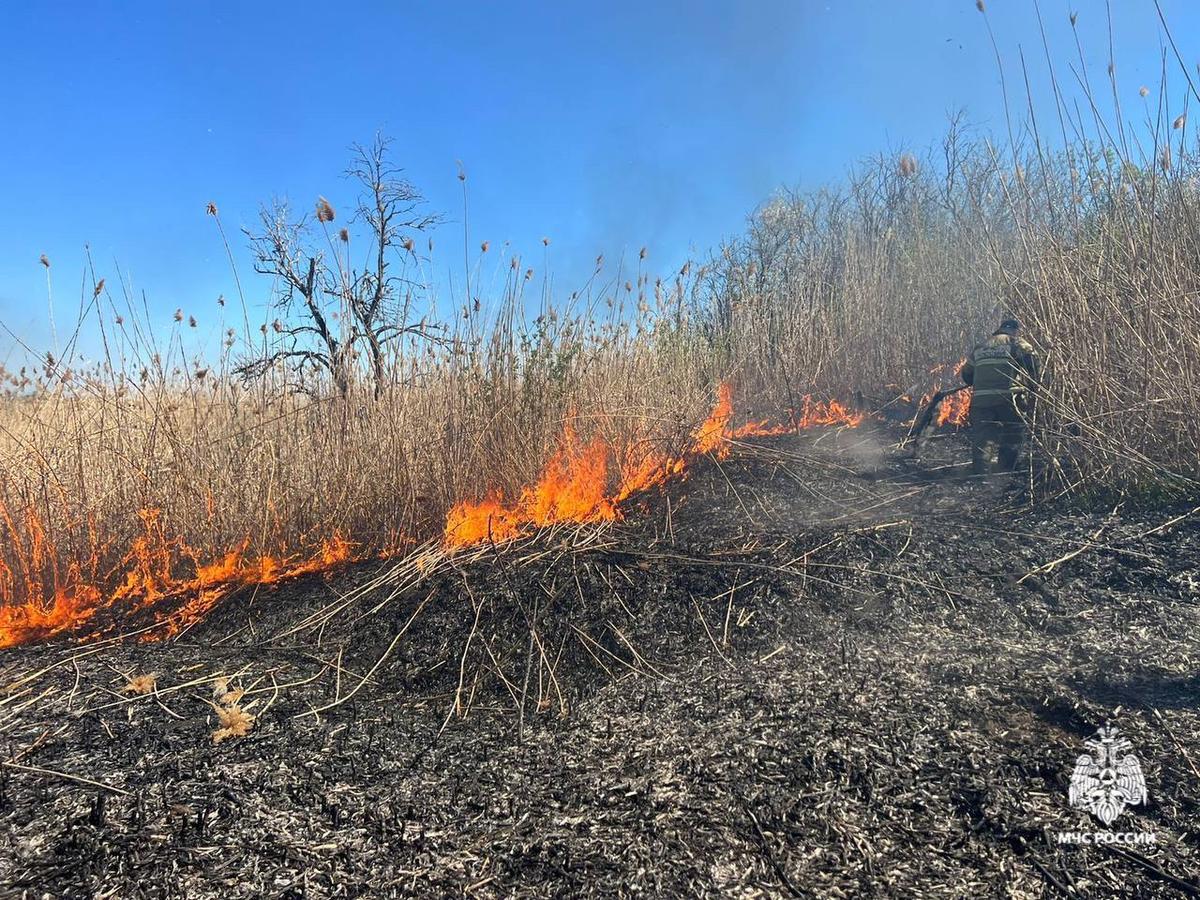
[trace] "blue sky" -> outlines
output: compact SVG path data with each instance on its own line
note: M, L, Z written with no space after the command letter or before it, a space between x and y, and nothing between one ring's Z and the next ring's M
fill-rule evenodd
M52 260L59 320L77 305L87 243L99 275L115 283L118 264L165 329L176 306L216 328L218 294L235 295L229 266L205 203L218 203L252 302L264 300L270 284L251 273L239 227L255 223L260 203L281 195L307 211L319 194L343 199L347 146L381 131L393 137L397 163L449 221L436 234L438 268L461 267L462 207L457 160L469 173L471 247L484 239L542 269L544 235L557 288L568 290L585 280L597 254L633 259L643 244L663 271L739 230L747 213L781 185L810 186L841 177L854 161L872 153L926 148L943 135L948 111L961 108L981 131L1003 131L999 78L985 25L972 0L845 0L841 2L513 2L505 4L266 2L62 2L53 8L8 2L0 13L0 30L7 36L0 101L7 125L0 149L4 210L0 220L0 322L36 348L47 347L44 253ZM1114 40L1122 101L1135 104L1140 84L1158 85L1162 39L1152 0L1115 0ZM990 0L988 16L1008 68L1010 92L1020 89L1017 50L1023 47L1035 86L1034 105L1050 114L1044 59L1033 0ZM1067 14L1075 7L1091 77L1103 77L1109 46L1103 2L1040 0L1048 36L1065 81L1076 56ZM1187 64L1200 59L1200 5L1190 0L1160 0ZM10 337L0 332L0 362L16 360Z

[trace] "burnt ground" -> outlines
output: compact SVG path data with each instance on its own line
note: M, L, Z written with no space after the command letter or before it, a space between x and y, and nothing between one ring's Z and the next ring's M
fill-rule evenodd
M1020 478L981 483L965 476L962 438L941 437L913 462L881 426L754 441L634 507L620 525L553 531L513 546L349 570L230 601L173 642L44 645L5 652L0 672L0 897L778 896L1164 897L1200 893L1200 524L1187 508L1090 512L1027 503ZM1055 833L1103 829L1067 800L1068 777L1086 739L1108 720L1120 727L1143 765L1149 800L1122 813L1113 829L1154 834L1154 846L1060 846ZM248 734L215 743L214 678L224 678L256 720ZM156 690L141 696L123 690L130 678L153 672Z

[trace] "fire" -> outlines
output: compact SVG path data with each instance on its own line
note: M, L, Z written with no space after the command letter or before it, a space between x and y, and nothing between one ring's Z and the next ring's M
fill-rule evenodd
M957 428L967 425L972 393L971 388L967 388L943 399L937 413L937 426L949 424Z
M766 420L748 423L726 434L729 439L748 437L775 436L819 426L835 426L856 427L861 424L865 417L864 413L852 411L836 400L824 401L813 401L812 396L806 395L803 399L801 408L798 416L795 410L789 410L790 425L771 424Z
M451 508L447 516L445 531L447 539L462 545L470 545L486 540L499 542L515 537L519 531L519 523L514 513L506 509L499 495L494 495L478 503L460 503Z
M950 425L956 428L963 427L968 423L972 392L972 388L968 387L942 399L937 410L935 422L937 426ZM936 393L945 389L942 378L949 368L949 364L942 364L933 368L929 373L935 377L934 388L922 397L920 405L922 407L931 402ZM956 380L961 380L961 372L966 363L966 357L953 366L953 375Z
M722 382L718 388L718 398L716 404L705 421L694 434L692 452L696 454L714 454L721 458L727 457L729 450L727 439L728 424L733 412L732 403L732 392L729 384Z
M771 424L767 421L751 422L735 428L730 425L734 413L731 388L727 382L718 386L716 403L705 421L693 432L686 451L680 456L651 452L638 459L627 458L616 473L615 486L610 485L608 459L621 456L599 435L581 447L571 425L565 427L560 446L533 487L524 489L514 503L506 503L502 495L494 492L479 502L464 501L451 508L444 531L444 543L451 548L468 546L489 540L499 542L519 536L526 527L540 527L562 522L587 523L620 520L620 504L632 496L684 475L690 460L707 454L722 460L731 453L731 442L744 437L778 435L820 425L858 426L865 417L834 401L815 401L805 395L799 417L792 412L790 425Z
M599 436L580 449L573 428L567 425L560 448L547 465L542 476L534 487L523 492L520 502L520 515L535 526L545 526L560 522L577 522L611 520L616 517L615 505L606 494L608 466L608 446Z
M547 464L536 484L524 490L515 504L506 507L501 496L495 494L478 503L458 503L447 515L445 534L452 545L470 545L484 540L503 541L516 536L525 523L540 527L562 522L584 522L614 520L617 516L614 500L605 494L608 481L608 446L599 436L580 448L574 429L568 425L565 429L559 448Z
M22 530L6 506L0 502L0 517L17 552L18 573L0 560L0 649L83 629L102 610L115 607L131 612L151 610L156 614L149 638L171 637L199 619L233 591L249 586L270 584L289 578L320 572L359 557L353 545L337 533L319 543L314 553L283 556L247 556L248 541L208 562L179 539L168 536L160 509L146 508L139 513L141 533L133 539L116 572L104 574L96 570L101 548L92 546L88 567L74 563L61 573L55 563L58 557L34 511L25 511ZM106 583L114 586L106 592L101 586Z
M478 503L462 502L453 507L447 515L445 534L450 545L465 546L487 540L499 542L516 537L525 524L542 527L561 522L587 522L610 521L618 518L615 500L607 495L609 447L600 436L581 447L573 428L569 424L565 429L559 447L546 466L536 484L524 490L513 505L505 505L501 496L495 494Z
M14 512L0 500L0 535L9 548L0 553L0 649L68 634L92 639L117 631L118 613L137 613L129 627L150 622L140 633L143 639L162 639L180 634L236 591L327 571L343 563L393 555L412 542L393 534L382 544L356 544L339 533L303 541L308 550L253 554L248 536L232 548L198 551L174 534L164 510L148 507L138 513L138 530L116 566L111 569L100 560L112 558L112 545L99 539L95 522L87 522L85 551L57 546L33 507ZM701 456L728 457L732 441L746 437L783 434L818 425L858 425L864 417L834 401L815 401L805 396L800 413L792 412L786 425L757 420L734 428L731 386L720 384L714 408L678 454L649 449L644 441L618 449L599 435L583 442L569 424L538 479L510 500L495 492L476 502L459 502L448 512L443 531L444 545L450 549L491 541L508 541L531 529L562 523L588 523L620 520L620 505L630 497L687 475L689 463ZM103 610L114 615L97 618Z
M685 463L683 459L655 453L649 453L636 463L627 464L623 469L621 484L614 498L614 503L619 504L632 495L657 487L672 478L680 476L684 471Z

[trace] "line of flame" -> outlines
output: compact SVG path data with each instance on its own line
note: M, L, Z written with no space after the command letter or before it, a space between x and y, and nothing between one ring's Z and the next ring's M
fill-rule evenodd
M98 637L113 630L84 631L100 611L115 608L154 615L154 626L142 635L149 640L171 637L203 618L213 607L236 590L326 571L345 562L395 555L395 549L376 552L334 533L306 554L248 555L249 539L209 560L178 538L169 536L161 510L150 508L140 511L140 531L114 571L104 571L102 561L111 545L100 541L94 523L88 522L90 553L61 567L60 556L32 507L17 517L0 500L0 536L6 531L16 552L10 555L15 571L0 557L0 649L69 633ZM712 412L694 432L682 455L630 448L619 454L601 436L582 443L571 426L565 427L557 449L537 481L508 503L496 492L477 502L460 502L449 511L444 528L443 545L451 549L488 541L503 542L529 529L565 522L584 523L619 520L621 504L629 498L686 475L690 462L700 456L728 457L733 440L753 436L777 435L817 425L858 425L863 417L834 401L816 402L805 396L799 415L792 411L788 425L758 421L732 428L732 392L728 384L720 384Z
M98 585L111 580L98 575L99 548L93 548L87 576L78 563L72 563L65 575L58 570L54 551L38 518L29 510L25 516L24 541L9 510L0 502L0 519L20 552L16 555L20 571L14 572L0 560L0 649L81 629L101 610L118 605L135 612L174 604L160 614L152 638L171 637L210 611L219 601L241 587L273 584L282 580L323 571L342 563L363 557L338 532L323 540L311 555L247 556L248 540L214 560L205 562L181 540L168 538L158 509L141 509L142 533L135 538L121 561L116 587L106 593ZM175 575L186 561L195 572L189 576ZM42 581L49 569L49 584Z
M858 426L864 418L836 401L816 401L805 395L799 415L792 411L790 425L772 424L765 420L734 427L730 426L734 414L731 386L724 382L718 386L716 403L705 421L692 434L687 448L681 456L653 453L619 467L615 487L610 490L608 460L619 455L599 436L581 448L571 425L566 426L558 449L533 487L524 489L515 501L507 504L500 492L493 492L480 501L464 501L455 505L448 514L443 537L444 545L453 549L486 541L501 542L518 536L529 527L540 527L560 522L587 523L618 520L621 516L619 505L632 496L686 474L690 460L707 454L722 460L730 454L733 440L753 436L777 435L820 425Z

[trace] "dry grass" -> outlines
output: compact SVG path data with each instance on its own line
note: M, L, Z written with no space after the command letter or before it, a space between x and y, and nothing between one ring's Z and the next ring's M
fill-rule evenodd
M215 744L229 738L246 736L254 726L255 717L235 702L223 704L213 704L220 726L213 732L212 737Z
M569 302L555 306L530 267L482 245L465 273L470 293L437 304L421 239L398 232L394 274L428 299L426 318L413 328L405 296L402 340L388 344L380 365L349 355L350 382L336 384L314 366L282 356L249 383L236 374L248 357L272 358L295 333L283 314L253 331L243 303L217 354L199 354L194 314L180 309L168 334L159 334L136 299L96 277L82 291L80 329L97 335L104 358L81 371L77 352L51 353L10 378L0 417L0 606L34 598L51 603L61 585L76 581L111 592L134 564L139 540L169 550L176 578L235 550L250 558L309 558L335 537L350 541L350 555L395 554L439 532L453 502L528 485L551 455L568 420L583 440L600 433L624 466L652 451L675 451L711 405L716 383L728 378L746 415L798 409L804 394L864 394L879 405L919 389L933 366L959 359L1002 313L1016 313L1044 356L1048 378L1037 412L1037 439L1052 490L1077 492L1138 482L1183 489L1200 468L1200 162L1184 115L1168 108L1165 80L1157 101L1144 91L1145 123L1116 134L1098 113L1091 122L1063 103L1061 149L1050 150L1032 119L1002 149L954 124L937 155L882 157L859 167L845 185L809 194L781 194L756 211L745 234L709 259L656 282L646 271L644 249L632 269L598 260L594 277ZM326 231L343 302L365 284L348 266L354 236ZM321 229L334 219L334 206L321 197L314 213Z
M237 549L247 558L309 558L334 536L350 541L352 555L396 554L439 532L450 504L498 489L512 494L534 479L570 420L581 437L602 434L627 465L652 450L674 450L711 406L714 377L698 337L683 328L584 298L577 313L547 309L534 322L520 312L522 278L458 323L444 346L413 339L391 351L385 388L377 398L365 376L344 398L312 376L281 365L249 384L234 374L236 350L202 362L184 349L182 321L159 350L141 338L152 330L124 300L101 289L89 327L108 331L106 362L81 372L54 358L35 377L27 371L0 404L0 595L11 602L37 595L49 600L64 583L83 582L109 591L123 580L141 545L169 550L176 579Z
M135 676L128 679L121 691L137 696L142 696L151 694L155 692L157 681L157 676L153 673L148 673Z

